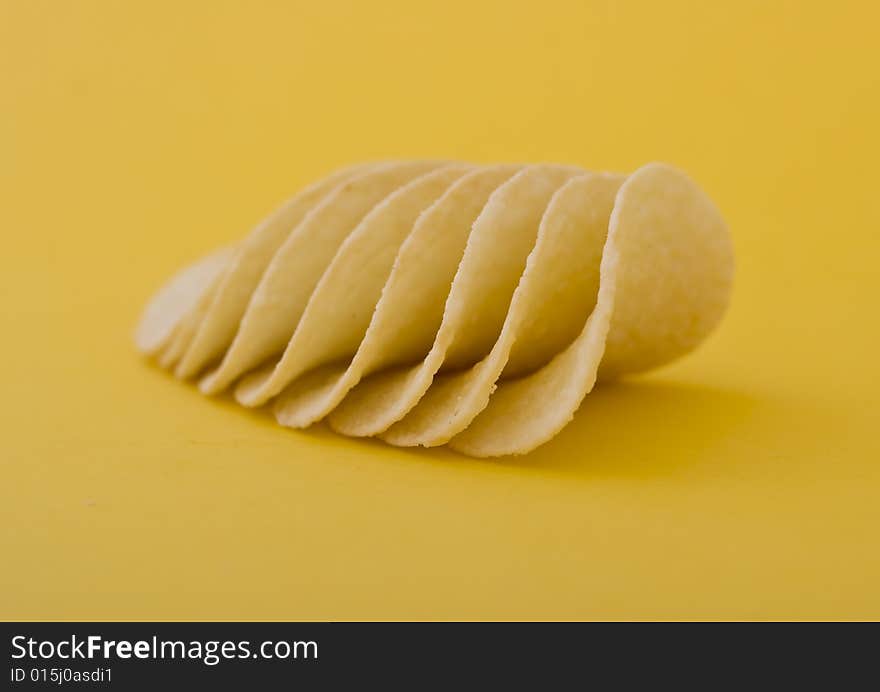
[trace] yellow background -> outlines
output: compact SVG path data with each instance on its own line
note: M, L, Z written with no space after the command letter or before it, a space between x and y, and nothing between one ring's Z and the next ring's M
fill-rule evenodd
M880 618L880 458L878 286L880 251L880 54L876 34L880 13L871 2L473 2L78 2L1 0L0 5L0 418L2 425L0 616L8 618L313 619L412 618ZM130 334L145 299L179 265L244 233L277 203L303 184L344 163L365 159L420 156L494 160L550 160L625 171L653 159L677 163L705 187L728 219L737 249L738 273L733 306L720 330L694 355L653 375L596 390L561 436L526 458L485 461L341 438L321 429L298 433L281 429L267 416L203 397L138 358Z

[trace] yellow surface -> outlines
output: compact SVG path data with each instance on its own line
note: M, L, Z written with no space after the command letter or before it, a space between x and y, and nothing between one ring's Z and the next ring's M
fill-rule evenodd
M480 2L146 3L1 0L0 5L0 288L2 467L0 486L0 616L8 618L880 618L880 327L880 203L880 57L876 37L880 11L869 2ZM733 310L701 351L659 373L595 391L560 437L526 458L488 462L346 439L320 429L303 433L280 429L269 416L203 397L135 356L130 333L145 299L175 268L213 247L241 236L278 201L326 171L357 159L419 157L572 162L596 169L629 170L652 159L683 166L714 197L730 223L739 256Z

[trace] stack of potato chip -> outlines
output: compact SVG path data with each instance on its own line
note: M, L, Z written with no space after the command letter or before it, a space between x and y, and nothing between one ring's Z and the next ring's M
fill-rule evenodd
M197 378L202 393L217 394L232 386L238 402L250 408L271 402L278 422L299 429L321 420L347 436L377 436L393 445L442 445L478 457L525 453L550 439L568 423L597 380L659 366L693 349L718 324L730 298L734 255L727 229L716 207L686 175L668 165L650 163L630 175L598 174L565 165L482 165L423 161L364 164L342 170L307 188L281 206L235 246L216 251L175 275L149 303L136 333L137 347L182 378Z

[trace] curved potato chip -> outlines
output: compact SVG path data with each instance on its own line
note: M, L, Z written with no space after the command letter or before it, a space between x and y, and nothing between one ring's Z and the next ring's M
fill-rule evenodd
M218 272L212 275L196 299L192 301L187 311L180 316L171 339L159 356L158 361L160 366L167 369L172 368L179 360L194 335L199 324L217 290L225 270L234 255L234 250L231 249L223 267L218 268Z
M616 296L606 348L598 373L599 380L609 380L624 374L640 372L668 363L693 350L714 330L727 310L733 285L734 257L730 235L718 209L704 192L683 172L667 164L653 163L642 167L632 174L620 191L610 223L610 230L616 229L621 261L616 280Z
M176 377L189 378L225 352L235 335L248 303L266 268L280 246L309 210L334 189L356 174L365 170L364 164L337 171L320 181L309 186L284 203L259 224L240 244L229 264L206 312L201 320L193 337L175 370Z
M395 191L373 209L344 242L318 283L280 360L245 377L235 390L236 399L245 406L259 406L277 394L296 377L314 368L354 354L365 333L399 249L420 214L438 198L456 180L473 167L463 164L452 164L426 174Z
M363 376L386 367L410 363L425 358L442 320L444 305L472 225L492 192L521 167L511 165L501 165L475 170L459 179L419 217L398 253L366 333L349 365L327 367L308 374L293 382L276 400L275 415L285 425L302 428L322 418L335 408Z
M525 270L515 291L500 334L490 353L467 371L437 376L426 394L409 413L382 437L393 444L435 446L443 444L465 428L488 404L498 378L531 371L545 364L576 337L586 316L594 308L599 280L599 266L613 203L624 176L587 174L570 180L554 194L541 220L536 243L528 257Z
M167 347L181 321L194 307L228 264L233 252L233 248L223 248L206 256L181 270L165 283L161 288L149 301L135 330L135 345L143 354L155 355Z
M632 174L617 193L600 270L600 285L596 307L576 340L545 367L522 379L501 383L482 413L449 443L454 450L480 457L527 453L553 437L570 421L585 396L593 388L598 372L610 377L663 364L695 348L719 322L729 301L733 272L733 251L724 221L708 197L682 172L662 164L649 164Z
M182 356L193 337L197 329L198 324L206 312L222 278L222 271L215 276L197 301L187 313L183 315L174 332L173 338L160 355L158 361L159 365L167 370L173 368Z
M294 332L313 290L343 242L369 211L395 190L422 174L439 166L437 162L406 162L381 164L340 185L309 212L287 238L271 260L250 300L236 335L217 369L201 380L200 387L204 393L217 393L247 371L283 351Z

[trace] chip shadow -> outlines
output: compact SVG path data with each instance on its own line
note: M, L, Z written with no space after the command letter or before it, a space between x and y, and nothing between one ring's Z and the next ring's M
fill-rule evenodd
M248 415L258 424L288 432L293 432L349 450L359 447L380 447L389 451L389 458L450 468L475 465L489 467L496 465L529 473L555 473L585 477L646 477L669 476L692 471L697 467L716 466L721 451L726 445L736 443L743 428L756 411L757 399L741 392L665 380L637 378L597 386L583 401L573 420L547 443L525 455L478 459L459 454L447 448L394 447L374 438L352 438L339 435L322 423L303 430L280 429L271 412L271 403L255 409L240 407L229 392L209 398L217 405Z
M698 466L715 465L721 451L727 444L736 442L738 434L755 412L757 400L741 392L663 380L635 379L599 385L584 400L574 418L556 437L527 455L498 458L495 462L530 468L588 476L651 477L677 474Z

